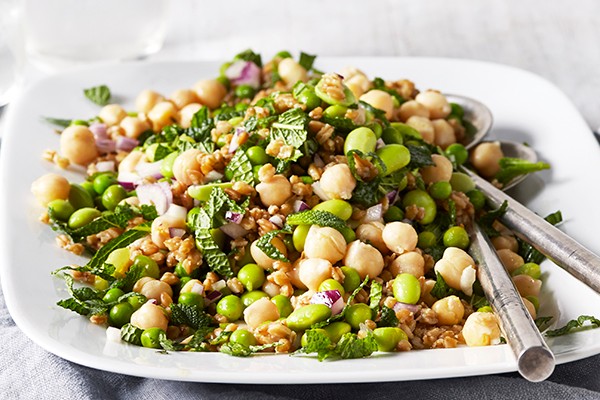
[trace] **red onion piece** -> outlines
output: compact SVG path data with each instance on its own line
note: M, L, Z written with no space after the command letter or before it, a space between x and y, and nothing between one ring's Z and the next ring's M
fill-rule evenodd
M190 289L190 292L200 295L202 295L204 292L204 287L201 283L197 282L194 282L194 283Z
M344 301L339 290L328 290L315 293L312 297L310 301L311 304L323 304L329 307L332 311L332 315L339 314L342 310L344 306Z
M393 306L393 310L396 312L405 309L415 314L421 309L421 305L408 304L406 303L398 302Z
M225 215L225 219L230 222L237 224L239 224L243 221L244 214L230 211L226 211Z
M377 139L376 144L376 148L377 150L385 146L386 145L384 141L381 139Z
M125 172L119 172L117 179L118 183L122 186L127 190L132 190L136 187L138 182L140 181L140 177L135 173Z
M103 123L92 123L89 127L89 129L93 134L96 140L101 139L108 139L107 130L107 126Z
M248 231L238 224L234 223L235 222L231 222L229 223L224 225L220 227L221 231L231 238L236 239L245 235L249 232Z
M160 184L156 183L157 184L147 184L139 185L136 190L138 199L140 200L140 204L153 204L156 209L158 214L161 215L165 214L172 202L172 194L169 188L169 193L171 193L170 198Z
M320 154L315 154L313 158L314 165L320 168L324 167L325 165L324 161L322 159L319 155Z
M221 173L214 170L213 170L209 172L204 176L204 182L207 183L213 182L222 179L224 175Z
M300 200L296 200L294 203L293 210L294 208L294 212L300 212L305 211L310 209L310 208L306 202Z
M284 226L283 220L280 215L276 215L269 218L270 223L271 222L275 225L280 228Z
M207 303L209 304L214 302L218 300L223 296L221 292L218 290L213 290L209 292L208 292L205 298Z
M240 135L244 132L245 132L245 128L237 127L230 143L230 145L228 151L230 154L235 152L239 147L239 143L238 139Z
M119 150L126 151L130 151L132 150L139 145L139 141L135 139L126 137L124 136L118 136L116 140L116 148Z
M113 152L116 150L116 144L113 140L105 138L98 138L100 139L96 139L96 147L99 153L101 154L105 154Z
M366 210L366 213L362 220L362 222L366 222L379 221L383 218L383 208L382 204L378 204L371 207Z
M186 231L185 229L179 228L169 228L169 234L171 238L177 237L181 237L185 235Z
M149 177L153 177L159 179L163 177L161 170L162 160L151 163L144 162L138 163L135 169L138 174L141 178Z
M395 202L397 198L398 191L397 190L393 190L386 194L386 196L390 205L393 205Z
M114 172L115 170L115 162L113 161L103 161L96 163L96 170L99 172Z
M240 60L232 63L225 72L226 75L234 86L238 86L244 84L248 85L256 89L260 88L261 72L262 74L261 68L251 61L244 61Z

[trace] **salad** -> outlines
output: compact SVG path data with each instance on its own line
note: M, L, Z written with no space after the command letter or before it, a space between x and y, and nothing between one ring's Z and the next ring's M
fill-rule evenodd
M82 265L63 266L53 273L65 281L69 296L57 305L88 317L92 323L107 326L108 339L168 351L218 351L239 357L261 352L316 354L319 360L369 357L373 352L492 345L503 341L501 330L476 278L477 265L469 254L469 227L476 219L485 228L534 319L539 305L541 255L496 221L502 210L487 210L484 196L459 168L465 164L484 169L483 175L500 183L508 176L548 168L522 162L508 162L491 147L475 147L470 156L465 146L476 132L459 104L450 103L442 93L432 89L418 90L410 80L390 81L368 77L356 68L326 73L314 68L315 57L302 53L297 61L285 51L264 64L260 56L248 49L223 65L217 78L198 81L192 88L177 90L167 97L148 89L138 94L133 111L111 103L111 90L104 85L84 90L87 98L103 107L91 119L48 120L61 127L59 150L46 150L43 158L61 168L84 168L87 174L81 183L70 182L58 173L45 174L32 184L32 192L46 209L41 219L58 232L57 244L70 252L92 256Z

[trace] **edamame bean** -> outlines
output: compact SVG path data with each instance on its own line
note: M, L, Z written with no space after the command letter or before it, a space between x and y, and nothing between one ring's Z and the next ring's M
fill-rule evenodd
M431 184L428 191L432 198L441 200L446 199L451 195L452 191L452 186L449 182L443 181L439 181Z
M421 134L414 128L404 123L398 122L393 122L389 125L392 127L398 132L402 135L403 141L404 143L409 139L417 139L421 140L422 138Z
M347 293L352 293L361 283L361 279L359 274L356 269L346 266L341 266L341 270L344 275L343 285L344 289Z
M250 99L254 96L255 92L255 90L252 86L245 84L244 84L237 86L235 89L235 94L238 98L243 99Z
M89 207L85 207L77 210L70 216L68 222L68 226L73 229L76 229L86 225L101 215L100 211L94 208Z
M74 208L68 200L56 199L48 203L48 209L51 210L52 215L61 221L66 222L75 210Z
M266 152L262 147L258 146L253 146L247 149L246 153L250 161L254 165L263 165L269 162L269 157Z
M243 306L246 307L250 306L253 302L262 298L269 298L268 294L264 292L261 290L252 290L254 291L249 291L242 294L241 299Z
M372 312L369 306L363 303L358 303L348 307L345 312L344 317L347 323L349 323L352 328L356 330L360 329L360 324L372 318Z
M437 240L436 234L430 231L424 231L418 234L418 247L422 249L432 248L436 244Z
M382 131L381 139L383 140L385 144L398 144L402 145L404 141L402 133L397 129L393 126L389 126Z
M409 192L404 196L402 200L402 204L405 209L410 206L415 205L418 207L423 208L424 212L423 218L417 221L422 225L426 225L430 223L435 219L437 212L437 207L435 202L428 193L420 189L416 189Z
M294 310L294 309L289 298L281 294L271 297L271 300L276 306L278 310L280 317L285 318L291 314Z
M253 263L249 263L242 267L239 271L237 277L238 279L244 286L248 291L252 291L262 286L265 280L265 276L264 269Z
M390 206L384 215L384 220L385 222L389 222L400 221L404 219L404 213L399 207L395 206Z
M345 290L342 284L331 277L330 279L327 279L320 284L318 288L318 291L338 290L342 296L345 294Z
M390 144L383 147L376 151L376 155L380 158L386 167L386 172L382 175L384 176L388 175L406 166L410 161L410 153L408 149L404 146L399 144Z
M212 191L216 186L223 189L230 188L234 185L230 182L226 182L224 183L217 183L211 184L190 186L187 191L190 197L200 201L207 201L209 198Z
M401 329L397 327L381 327L373 330L373 333L378 346L378 351L389 352L393 351L401 340L408 340L406 333Z
M351 332L352 327L346 322L340 321L336 321L328 325L323 328L333 343L338 343L341 338L344 334Z
M125 247L123 248L115 249L109 254L105 262L115 267L115 270L113 274L116 278L121 278L125 275L129 268L131 264L130 257L130 253L129 248Z
M311 325L325 320L331 316L331 309L323 304L310 304L298 308L291 313L286 319L286 323L289 328L295 331L300 331L308 329Z
M370 129L366 127L360 127L351 131L347 136L344 143L344 153L347 154L352 150L358 150L364 154L374 152L376 147L377 138L374 132Z
M142 305L146 303L147 299L144 295L140 294L136 294L127 298L127 302L132 306L134 310L138 310Z
M94 182L89 181L85 181L80 184L81 188L82 187L89 193L91 197L95 197L97 194L94 188L93 183Z
M304 249L306 238L310 229L311 225L298 225L294 230L292 237L294 248L301 253Z
M91 195L81 186L77 184L71 184L69 195L68 199L71 205L77 210L83 208L90 207L94 207L94 201Z
M225 317L231 322L238 320L242 315L244 307L242 300L238 297L234 295L229 295L224 297L217 303L216 310L219 314Z
M216 145L220 148L224 147L227 143L227 136L223 134L224 135L221 135L217 138Z
M105 294L102 299L105 303L111 303L116 302L119 298L125 294L124 291L118 288L113 288L108 290Z
M174 177L173 170L173 165L175 161L179 154L178 152L172 152L163 159L161 164L160 171L163 176L170 179Z
M480 210L485 205L486 199L484 194L480 191L476 189L468 192L466 194L468 197L475 210Z
M541 270L540 265L536 264L538 263L529 262L524 264L520 267L515 270L510 275L515 276L524 274L529 276L535 279L540 279L541 275Z
M156 349L160 348L160 339L162 335L166 336L166 333L162 329L154 327L155 328L149 328L144 330L141 335L141 341L143 347L152 348L156 348Z
M315 210L327 211L335 215L344 220L348 220L352 214L352 206L346 201L339 199L331 199L318 204L312 209Z
M231 335L229 339L230 343L237 343L243 345L247 347L256 345L257 341L255 337L252 333L245 329L236 329Z
M356 103L356 99L353 93L347 86L342 83L344 97L340 99L330 96L328 91L324 87L325 85L323 77L315 87L315 94L323 101L328 104L332 105L336 105L349 106Z
M299 102L306 105L306 110L309 111L321 105L321 100L316 94L312 88L307 87L300 92L296 98Z
M201 310L205 307L204 297L196 293L192 292L185 292L179 294L178 303L190 306L193 306L200 310Z
M133 308L129 303L123 302L115 305L110 309L108 319L109 324L114 327L120 328L127 323L129 323L131 316L135 310Z
M464 250L467 249L470 243L470 239L468 234L464 228L460 226L454 226L447 229L443 236L443 242L445 247L456 247L460 248Z
M127 197L127 193L123 187L117 184L116 184L107 188L102 195L102 203L105 208L110 211L113 211L121 201Z
M94 178L92 182L93 188L97 195L101 195L108 187L118 183L116 178L113 173L101 173Z
M420 284L418 280L413 274L403 273L396 276L394 280L392 285L394 297L400 302L408 304L415 304L419 301L421 293L421 289Z
M340 105L331 105L324 110L323 114L329 117L335 118L338 117L344 117L347 111L347 107Z
M454 143L446 148L445 153L450 160L455 162L459 166L464 164L468 158L469 154L465 146L459 143Z
M465 193L467 193L475 189L475 184L469 176L464 173L458 172L453 172L450 181L453 190Z

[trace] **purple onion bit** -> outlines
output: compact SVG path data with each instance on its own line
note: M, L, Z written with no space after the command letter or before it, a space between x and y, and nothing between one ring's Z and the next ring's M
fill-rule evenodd
M410 304L399 302L398 302L393 306L393 310L396 312L400 311L405 309L415 314L420 311L421 307L420 305Z
M237 224L239 224L243 221L244 214L236 212L230 211L226 211L225 215L225 219L230 222Z
M309 205L303 201L301 200L296 200L293 206L294 212L300 212L305 211L310 209Z
M344 301L339 290L329 290L317 292L313 295L310 301L310 304L323 304L329 307L332 311L332 315L336 315L340 313L344 307Z

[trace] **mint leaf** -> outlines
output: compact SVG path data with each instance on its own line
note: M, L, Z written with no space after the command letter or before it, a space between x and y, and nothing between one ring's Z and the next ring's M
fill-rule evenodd
M278 250L275 246L271 244L271 240L279 234L282 233L291 233L287 230L273 230L260 237L256 243L257 247L262 251L269 257L273 259L282 261L289 262L285 255Z
M369 299L370 297L370 307L372 311L373 319L377 315L380 309L380 303L382 299L383 295L383 287L381 283L374 281L371 284Z
M330 316L327 320L311 325L310 329L321 328L328 325L333 322L343 319L346 311L352 304L356 295L366 286L369 281L368 275L363 281L351 294L348 298L344 307L340 313L336 315Z
M339 355L343 359L351 359L369 357L373 352L377 351L378 347L373 334L369 329L367 332L367 336L363 338L359 338L355 333L347 333L342 336L335 349L335 353Z
M98 105L103 106L107 105L110 101L111 97L111 93L109 88L105 85L100 85L98 86L92 87L84 90L84 94L89 100Z
M286 222L289 225L316 225L324 227L330 227L340 231L346 238L352 228L349 228L344 220L333 214L327 211L321 210L307 210L302 212L292 214L287 217Z
M138 226L125 232L119 236L111 240L100 249L85 266L91 269L96 269L106 262L107 257L113 250L125 247L149 234L149 228L147 227Z
M292 146L296 149L298 149L303 145L307 138L308 134L306 127L309 121L309 119L302 109L298 108L293 108L280 115L277 122L273 123L271 127L270 136L272 141L280 139L287 145Z
M418 144L406 143L405 146L409 151L410 155L410 162L407 167L411 170L418 169L429 166L433 165L434 163L432 159L432 152L430 148L425 144Z
M135 345L140 346L142 345L141 340L141 336L143 332L143 329L138 328L131 324L127 323L121 327L121 339L126 342Z
M239 343L228 342L224 344L220 347L220 352L227 354L231 356L242 357L247 357L253 354L252 350L249 347Z
M210 270L222 276L229 278L233 276L233 272L227 255L221 250L212 237L208 228L201 228L196 230L195 235L196 246L202 253L203 259L207 264Z
M308 71L312 69L314 62L316 58L316 55L310 55L306 53L302 52L301 51L299 60L299 64Z
M519 238L517 238L519 245L519 249L518 253L522 256L526 264L527 263L532 262L537 264L541 264L546 258L543 254L533 247L533 246ZM552 224L552 225L556 225L563 221L561 211L557 211L545 217L545 220Z
M493 226L493 222L497 219L504 215L508 207L508 202L504 201L498 209L488 211L488 212L479 218L478 222L483 231L490 237L495 237L499 235L499 233Z
M240 147L242 148L237 149L233 157L228 164L225 169L225 175L231 175L231 181L235 181L244 182L254 186L255 182L253 171L253 167L251 162L247 155L245 146Z
M441 274L436 272L436 282L430 293L434 298L441 299L451 295L459 295L459 291L448 286Z
M103 292L89 287L74 288L74 278L69 274L63 273L61 276L65 281L67 289L72 298L57 302L58 305L86 316L105 313L108 309L108 305L102 301Z
M581 315L576 319L570 321L564 326L558 329L546 331L545 335L549 337L555 337L564 335L574 332L572 331L582 330L582 328L587 328L592 329L600 327L600 320L592 316L585 315ZM585 325L586 321L590 323L589 325Z
M299 349L296 353L307 353L305 354L317 353L319 361L322 361L331 356L335 354L333 352L335 345L326 334L319 330L314 329L310 329L305 332L306 341L306 345Z
M552 316L548 316L544 317L538 317L533 321L540 332L547 328L550 322L553 318Z
M377 322L377 327L397 327L399 322L393 309L386 306L381 307L381 313L378 321Z
M194 115L190 123L190 127L184 133L191 137L195 142L203 143L207 143L211 142L211 132L214 127L214 121L210 118L209 114L209 110L207 106L202 106Z
M174 303L170 306L171 312L171 324L178 325L186 325L194 329L199 329L213 325L213 318L205 312L200 310L196 306L183 304Z
M233 60L235 61L238 60L246 61L250 61L257 65L257 66L262 67L262 60L260 54L255 53L250 49L248 49L236 55Z

